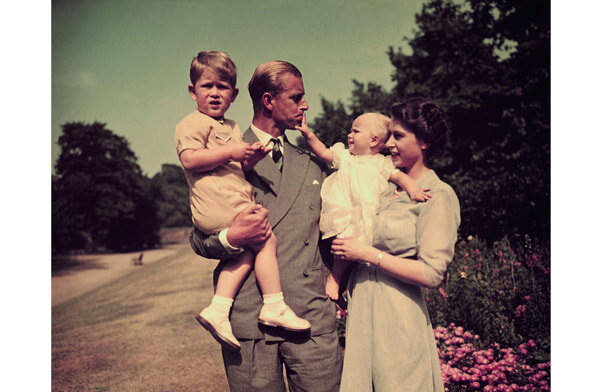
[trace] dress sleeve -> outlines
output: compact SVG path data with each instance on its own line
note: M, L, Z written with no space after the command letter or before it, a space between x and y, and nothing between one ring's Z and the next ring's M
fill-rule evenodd
M346 149L343 143L339 142L340 143L335 143L330 149L333 153L334 154L334 158L332 163L331 168L336 169L340 167L343 157L343 156L346 152Z
M393 163L390 157L391 156L384 156L384 159L382 160L381 169L381 173L384 178L385 178L388 182L391 176L391 175L399 171L399 170Z
M457 231L460 221L459 203L454 192L450 188L434 193L418 216L416 227L418 261L423 263L424 274L427 282L427 286L431 288L437 287L442 281L447 268L453 258L455 243L457 239Z
M190 121L185 119L176 126L175 134L176 150L179 156L185 149L199 149L206 148L209 135L211 128L209 125L202 121L198 121L191 119Z

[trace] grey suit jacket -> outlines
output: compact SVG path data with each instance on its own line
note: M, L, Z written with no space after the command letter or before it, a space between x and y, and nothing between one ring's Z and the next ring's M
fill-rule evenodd
M299 316L308 320L311 324L311 336L333 332L335 328L335 306L325 294L325 283L328 272L329 253L324 246L320 252L319 216L321 207L320 194L321 185L327 170L325 164L308 152L293 145L285 137L283 175L268 155L258 163L252 171L246 173L246 177L252 185L256 202L269 210L269 221L278 243L277 253L282 287L286 302ZM293 334L279 329L265 327L258 324L257 317L262 305L262 297L253 272L251 272L235 299L230 318L235 336L241 339L254 339L281 340L293 338ZM215 283L224 261L231 258L220 243L217 235L206 236L195 228L191 237L191 244L195 252L207 258L222 259L214 274ZM243 135L244 141L251 143L259 141L249 127Z

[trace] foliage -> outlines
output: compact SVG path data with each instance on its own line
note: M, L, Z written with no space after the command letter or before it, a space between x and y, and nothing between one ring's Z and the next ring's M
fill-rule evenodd
M61 151L55 167L57 173L52 180L52 249L54 253L75 249L92 250L130 250L153 246L159 243L158 231L159 227L154 202L147 177L143 175L134 153L130 149L126 139L105 128L105 123L86 124L79 122L73 122L62 125L62 134L58 140Z
M509 348L502 348L499 344L495 343L485 349L477 335L452 323L446 328L439 326L434 330L441 367L445 391L453 392L457 391L537 391L550 390L549 381L550 361L539 361L539 346L531 339L524 343L520 344L516 350Z
M539 343L543 352L548 356L550 331L550 269L548 251L531 242L526 235L521 244L514 246L505 237L488 248L485 243L477 238L457 243L455 256L447 271L445 282L437 289L425 289L425 296L433 325L446 325L453 322L475 332L482 337L482 343L489 347L494 342L511 347L515 347L522 342L531 339Z
M163 164L160 172L154 175L150 181L157 208L157 215L162 227L186 227L192 225L187 185L183 170L179 165L167 164Z
M431 0L416 17L417 29L407 41L412 53L406 54L400 49L389 48L388 55L394 70L391 77L395 84L390 92L372 83L365 85L355 81L350 104L347 108L340 102L332 103L322 99L322 113L309 124L327 145L345 140L346 130L357 115L366 111L378 111L386 113L391 103L417 96L432 98L445 109L452 132L448 155L435 162L434 169L456 190L462 205L462 233L475 233L487 239L497 239L506 234L529 233L544 240L548 239L549 223L549 1L524 0L517 2L507 0L475 1Z

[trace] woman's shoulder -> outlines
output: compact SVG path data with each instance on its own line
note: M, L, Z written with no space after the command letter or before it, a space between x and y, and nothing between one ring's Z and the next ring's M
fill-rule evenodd
M430 188L429 192L433 198L437 198L446 199L451 202L458 204L458 199L456 194L453 188L448 184L440 179L436 173L431 169L430 172L424 175L424 181L422 178L418 181L418 185L422 188Z

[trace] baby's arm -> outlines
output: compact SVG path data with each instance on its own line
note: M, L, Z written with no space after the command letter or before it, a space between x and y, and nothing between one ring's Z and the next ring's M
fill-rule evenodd
M416 181L409 176L405 173L398 170L390 176L389 180L395 183L403 188L408 194L411 199L415 201L419 201L424 202L431 198L431 195L426 192L430 190L429 188L421 189L417 187Z
M194 149L186 149L182 151L179 158L184 169L192 171L201 172L211 170L224 163L230 160L242 162L254 155L256 149L246 142L236 142L212 150L204 148Z
M295 126L295 129L299 130L305 138L312 151L321 159L327 163L332 164L334 159L334 155L333 151L326 147L323 142L320 141L315 134L314 135L307 126L305 113L303 116L302 123L300 126Z

